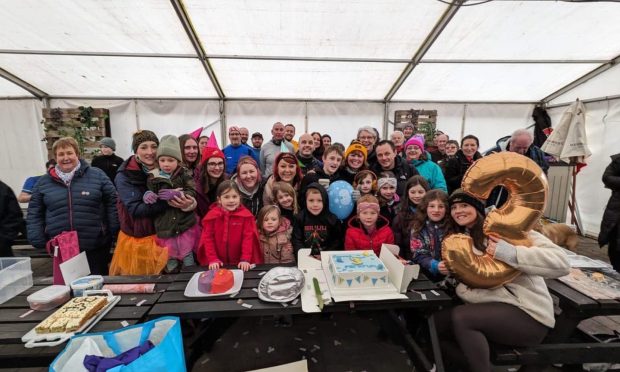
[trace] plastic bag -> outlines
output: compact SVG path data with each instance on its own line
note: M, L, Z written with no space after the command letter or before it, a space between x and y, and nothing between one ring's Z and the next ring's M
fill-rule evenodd
M163 317L145 323L132 326L113 331L75 336L71 339L65 348L56 358L49 367L50 372L69 372L87 371L83 364L84 356L89 355L97 355L107 357L114 357L149 340L156 346L128 365L115 367L113 371L128 372L140 372L144 371L155 372L179 372L186 371L180 321L178 317Z
M157 245L155 235L142 238L136 238L129 236L121 231L119 233L116 247L109 271L109 275L155 275L160 274L167 262L168 258L168 253L167 249Z

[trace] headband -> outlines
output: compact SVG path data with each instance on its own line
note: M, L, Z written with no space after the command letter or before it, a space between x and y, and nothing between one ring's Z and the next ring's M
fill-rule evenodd
M379 204L370 202L362 202L357 205L357 212L358 214L368 209L375 210L373 211L379 212L380 210Z
M389 177L385 177L383 178L379 178L377 182L378 187L379 189L383 187L383 186L387 184L392 186L396 188L397 186L397 179L395 178Z

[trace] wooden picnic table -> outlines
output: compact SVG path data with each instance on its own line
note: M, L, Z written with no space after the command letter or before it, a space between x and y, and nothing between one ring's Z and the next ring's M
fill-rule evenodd
M228 327L236 318L272 315L303 315L301 300L289 303L284 306L280 303L264 302L258 298L257 288L262 276L275 265L258 265L244 274L244 280L240 292L234 296L228 295L213 297L184 297L184 291L189 281L196 272L206 270L206 267L192 267L184 269L180 274L176 275L173 281L151 309L148 315L151 319L166 315L174 315L184 319L197 319L212 318L213 322L208 323L196 337L197 343L186 343L186 348L196 349L188 353L186 349L186 360L189 367L204 351L204 336L215 340L228 328L217 324L217 318L229 322ZM335 312L374 311L383 312L394 324L406 341L405 347L413 361L423 369L430 370L433 363L427 359L395 312L397 310L416 309L426 313L435 357L438 361L437 370L442 372L443 366L437 336L432 316L433 311L452 304L452 298L421 274L419 278L411 283L405 299L374 301L351 301L326 304L323 313Z
M65 347L66 343L53 347L47 347L25 348L21 338L41 321L54 312L57 308L46 312L34 311L28 314L31 309L27 301L27 296L52 284L52 277L35 279L34 286L23 292L12 299L0 305L0 367L6 368L44 367L49 365L53 360ZM113 330L121 328L126 324L131 325L144 321L149 310L156 302L162 293L173 280L173 276L160 275L156 276L126 276L104 277L104 284L156 283L156 293L150 294L122 294L120 302L91 329L89 333ZM140 306L136 305L145 300Z

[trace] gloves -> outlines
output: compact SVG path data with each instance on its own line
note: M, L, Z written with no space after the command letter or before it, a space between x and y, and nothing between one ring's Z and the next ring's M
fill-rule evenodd
M357 202L358 200L361 196L361 194L359 190L353 190L351 195L354 202Z
M158 195L159 199L167 201L171 200L178 196L182 196L184 194L180 191L179 191L172 189L161 189L163 190L159 190Z
M147 204L152 204L156 203L158 199L158 195L151 191L146 191L143 196L143 202Z

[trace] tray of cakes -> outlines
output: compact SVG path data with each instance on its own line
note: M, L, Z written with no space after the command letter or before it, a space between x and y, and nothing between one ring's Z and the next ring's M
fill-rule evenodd
M89 290L84 292L84 296L80 297L74 297L28 332L22 338L26 348L30 348L46 346L56 346L69 340L73 335L81 333L86 333L116 305L120 301L121 297L117 295L113 295L111 291L107 290Z

